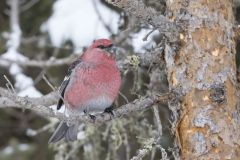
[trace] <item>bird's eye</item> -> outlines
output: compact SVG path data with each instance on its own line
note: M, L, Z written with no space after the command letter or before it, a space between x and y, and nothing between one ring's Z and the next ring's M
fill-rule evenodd
M109 46L105 45L98 45L97 48L103 49L107 49L112 47L114 45L112 44L108 45Z
M102 49L106 48L104 45L100 45L98 46L96 47Z

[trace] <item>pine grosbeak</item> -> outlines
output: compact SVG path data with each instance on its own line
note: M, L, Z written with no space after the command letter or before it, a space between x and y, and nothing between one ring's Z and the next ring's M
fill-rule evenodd
M64 79L60 87L59 92L62 98L60 98L57 105L58 111L64 103L69 114L78 114L83 113L99 112L106 111L114 102L118 94L121 82L120 73L116 65L116 61L114 56L111 52L113 45L112 41L105 39L101 39L94 41L92 45L82 54L80 58L75 61L68 69L68 75ZM61 122L49 141L49 143L54 143L64 138L67 141L73 141L77 139L78 128L78 124L68 124L65 122Z

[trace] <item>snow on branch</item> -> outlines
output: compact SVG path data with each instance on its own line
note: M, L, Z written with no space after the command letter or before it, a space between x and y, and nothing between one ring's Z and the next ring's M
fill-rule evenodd
M19 6L20 1L18 0L8 0L8 4L10 7L10 26L11 30L9 38L7 42L7 52L0 57L6 60L6 59L10 61L17 61L23 63L28 59L28 58L24 56L20 53L18 51L19 45L20 47L21 37L21 30L19 24ZM34 87L34 83L32 79L24 74L21 67L16 63L6 63L6 61L1 60L0 63L3 65L9 66L9 71L15 80L15 84L13 85L15 86L17 90L19 95L25 96L28 95L34 97L40 97L42 94Z

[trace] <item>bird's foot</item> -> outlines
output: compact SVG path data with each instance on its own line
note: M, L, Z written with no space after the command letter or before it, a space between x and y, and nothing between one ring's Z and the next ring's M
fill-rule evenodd
M89 116L91 120L93 120L94 123L96 119L96 116L89 114L87 115Z
M90 117L90 118L94 123L96 119L96 116L93 115L86 112L88 111L84 110L84 114Z
M104 113L107 113L112 115L113 117L114 115L113 110L113 106L111 106L109 107L104 110Z

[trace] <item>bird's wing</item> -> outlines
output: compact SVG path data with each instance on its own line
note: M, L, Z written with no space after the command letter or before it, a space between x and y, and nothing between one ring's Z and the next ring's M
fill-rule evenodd
M75 67L80 63L81 63L81 59L77 59L79 60L74 61L70 66L68 69L67 75L65 77L59 89L59 92L61 96L61 98L59 98L57 105L57 110L59 110L63 104L64 103L63 100L64 95L66 87L68 86L70 80L71 74Z

